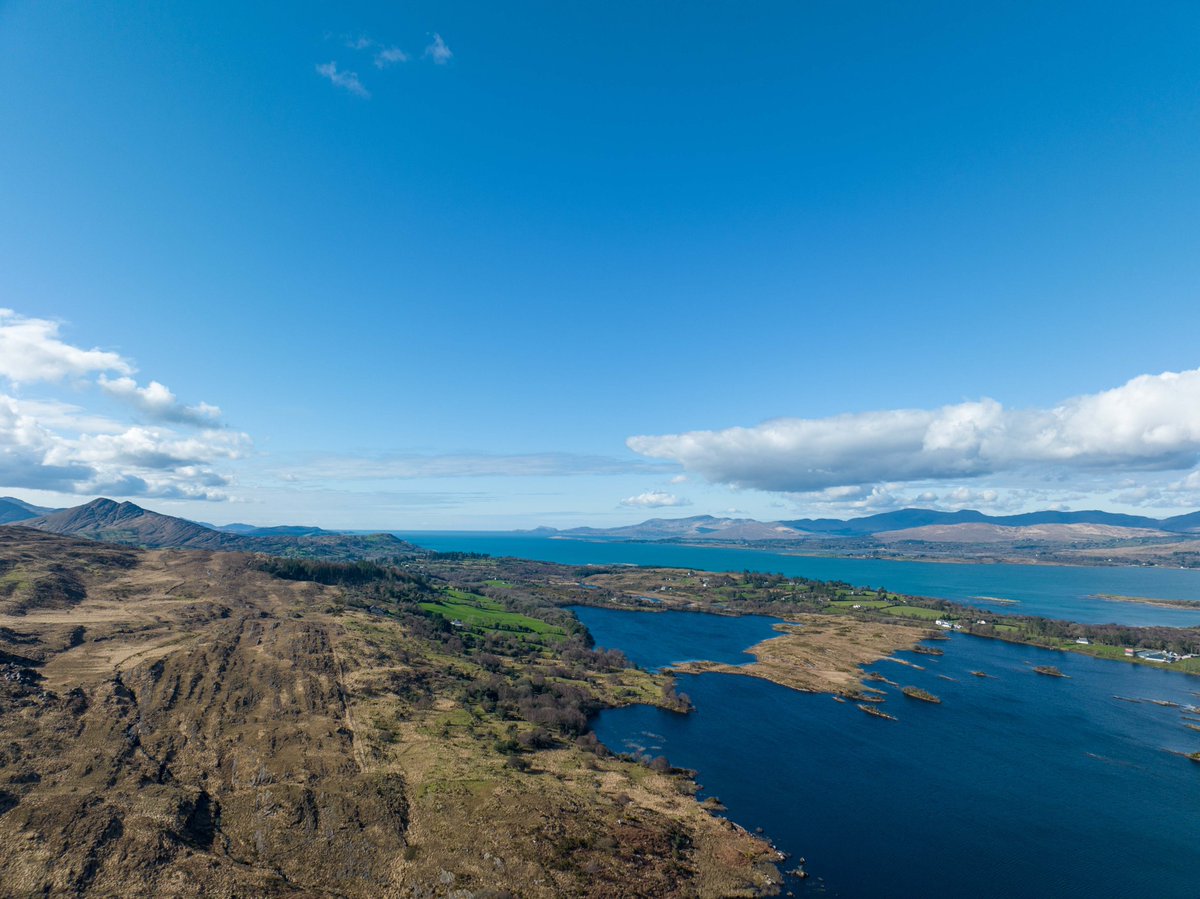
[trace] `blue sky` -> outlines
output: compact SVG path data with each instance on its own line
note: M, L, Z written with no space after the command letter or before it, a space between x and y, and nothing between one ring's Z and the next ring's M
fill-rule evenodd
M0 2L0 298L12 338L0 366L0 489L28 499L64 505L104 492L209 521L310 522L335 527L455 528L622 523L653 515L741 512L761 518L857 514L909 504L1011 510L1051 506L1175 512L1200 506L1200 394L1196 385L1200 323L1200 9L1194 3L1128 4L768 3L47 4ZM62 348L111 354L81 359Z

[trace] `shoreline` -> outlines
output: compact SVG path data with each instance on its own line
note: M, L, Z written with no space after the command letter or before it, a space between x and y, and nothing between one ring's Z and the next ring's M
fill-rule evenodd
M690 661L666 667L665 673L714 673L735 674L763 679L802 692L856 696L863 690L864 666L876 663L900 651L909 651L931 636L929 629L918 625L907 625L808 613L775 628L781 632L744 650L755 657L755 661L739 665L705 661Z
M1002 565L1098 569L1134 569L1149 568L1200 572L1200 567L1161 564L1153 561L1123 563L1106 561L1047 559L1026 556L998 557L994 555L977 557L961 555L953 556L929 556L905 554L875 553L852 554L831 552L824 548L820 550L808 550L794 546L761 545L715 541L683 541L675 539L654 540L650 539L611 539L565 535L553 535L536 539L543 539L602 545L626 545L673 546L700 549L718 549L761 552L796 558L812 558L838 560L919 563L955 565Z
M1148 597L1139 597L1116 594L1092 594L1083 598L1093 600L1139 604L1186 611L1200 611L1200 600L1177 600Z

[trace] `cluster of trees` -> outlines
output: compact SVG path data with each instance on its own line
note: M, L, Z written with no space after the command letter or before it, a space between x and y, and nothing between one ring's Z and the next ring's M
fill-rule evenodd
M392 566L369 561L343 562L298 558L263 557L256 562L259 569L282 579L313 582L346 588L348 604L361 608L400 604L408 606L409 615L425 615L415 604L428 599L435 594L435 588L426 577Z
M464 702L481 707L484 711L511 720L523 720L535 725L534 729L514 738L516 745L501 747L510 751L541 748L555 744L555 735L574 737L581 735L587 730L589 716L599 710L600 704L586 686L548 679L539 672L510 677L497 670L482 674L465 685L463 692Z
M567 641L559 650L559 656L563 661L579 667L601 672L616 672L627 668L634 667L622 651L615 649L594 650L581 639Z
M406 585L417 584L428 587L428 581L422 577L388 566L369 561L339 562L301 558L262 557L257 564L259 569L279 578L300 581L311 581L327 585L350 586L362 586L368 584Z

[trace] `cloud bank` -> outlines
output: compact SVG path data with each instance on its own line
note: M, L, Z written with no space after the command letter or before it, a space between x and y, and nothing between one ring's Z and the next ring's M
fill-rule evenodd
M59 337L60 323L50 320L24 317L9 309L0 309L0 376L16 384L42 381L55 382L70 377L79 377L98 372L117 372L129 375L133 370L130 364L115 353L97 349L85 350L66 343Z
M649 491L620 500L620 506L639 508L654 508L677 507L691 505L691 500L661 491Z
M58 322L20 315L10 310L0 310L0 487L39 489L63 493L194 499L223 499L232 477L219 469L227 462L242 457L250 445L248 436L220 426L220 409L205 402L186 406L162 383L152 380L144 388L131 376L137 368L116 352L76 347L62 339ZM25 395L31 387L45 389L67 380L78 397L97 396L92 387L118 402L142 421L120 420L53 397Z
M953 480L1029 470L1068 473L1190 469L1200 457L1200 369L1136 377L1118 388L1070 399L1050 409L1011 410L990 399L949 405L934 410L906 409L849 414L820 419L779 418L753 427L657 436L633 436L626 443L632 450L647 457L674 461L712 482L767 491L802 493L859 485Z

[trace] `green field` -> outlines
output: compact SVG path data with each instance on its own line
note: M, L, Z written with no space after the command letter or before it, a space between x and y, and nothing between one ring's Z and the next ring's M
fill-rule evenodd
M510 589L514 586L510 582L499 579L490 579L483 582L487 585L498 588L506 589Z
M879 610L889 607L889 602L877 600L869 600L865 599L858 599L836 600L829 602L832 607L844 609L852 609L854 605L859 605L864 609Z
M555 641L563 639L566 633L563 629L534 618L509 611L500 603L478 595L448 588L445 592L445 599L439 602L420 603L420 607L427 612L438 615L450 621L459 620L468 628L484 631L499 631L533 635Z
M886 614L902 617L914 618L932 621L942 617L946 614L939 610L916 606L906 605L893 605L883 609Z

